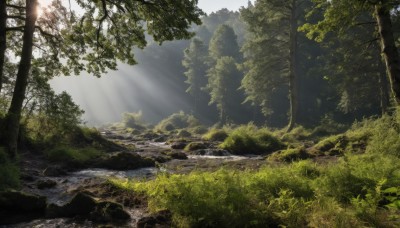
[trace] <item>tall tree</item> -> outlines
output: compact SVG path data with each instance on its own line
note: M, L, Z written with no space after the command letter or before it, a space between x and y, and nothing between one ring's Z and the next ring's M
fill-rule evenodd
M236 115L243 106L241 105L243 98L240 91L238 90L240 86L240 82L243 76L239 71L236 64L242 60L242 58L237 41L237 37L234 31L230 26L223 24L218 27L214 33L209 45L210 67L208 74L208 80L207 89L209 92L211 97L210 104L216 104L219 111L220 119L221 123L223 124L230 120L236 122L240 121L240 118Z
M272 113L269 107L271 94L280 87L284 86L288 86L289 100L289 121L287 130L291 130L298 121L298 57L298 23L299 17L303 14L301 6L303 1L297 0L286 1L266 0L257 0L254 5L241 10L242 17L246 23L250 34L243 48L246 59L245 58L244 68L246 73L242 85L247 95L247 100L252 102L261 106L265 115Z
M366 23L375 23L378 31L381 49L390 83L393 96L397 104L400 104L400 62L399 53L395 43L391 16L390 11L400 8L400 1L396 0L378 0L374 1L364 0L354 0L350 1L340 0L314 0L315 4L315 9L319 10L323 9L323 17L318 23L310 23L303 26L302 30L307 31L309 37L318 41L322 41L330 31L338 31L342 34L351 27ZM363 21L363 17L359 16L365 13L368 13L375 18L375 22Z
M184 58L182 62L183 66L186 68L186 72L184 73L187 78L186 82L189 86L186 92L188 93L193 97L194 103L194 112L197 117L201 116L201 108L205 108L203 104L207 104L207 101L209 98L207 94L204 90L207 84L207 71L208 67L206 63L208 56L208 49L200 39L194 38L191 42L189 48L185 49L184 54Z
M106 0L96 1L76 0L77 3L85 13L80 17L71 12L63 5L62 1L54 0L51 8L43 13L42 17L38 19L37 10L37 0L26 0L24 1L15 1L20 5L9 5L10 8L24 9L26 17L16 14L15 18L23 22L23 26L8 28L9 31L23 31L22 51L16 54L20 54L20 61L12 101L4 125L6 134L1 135L2 141L7 147L11 157L14 157L17 150L17 143L22 105L24 98L31 65L32 57L43 65L37 65L51 77L62 73L66 75L73 73L77 74L84 70L97 76L109 69L116 70L118 60L134 65L133 47L144 47L146 43L144 31L153 36L154 40L161 43L166 40L189 38L194 34L186 30L194 23L201 24L199 16L203 13L197 6L197 0L180 0L172 2L168 0L152 1L131 0L127 1L110 1ZM31 56L35 50L35 57ZM37 33L37 39L33 39Z

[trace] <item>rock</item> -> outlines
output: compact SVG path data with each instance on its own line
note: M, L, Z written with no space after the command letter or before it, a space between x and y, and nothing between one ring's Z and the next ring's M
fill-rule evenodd
M130 220L130 215L125 211L124 210L122 205L117 203L108 201L103 201L105 202L100 202L96 205L95 209L90 215L91 220L95 222L103 223L107 223L109 222L114 223L123 222L129 220Z
M47 167L43 172L44 177L45 176L52 177L57 177L62 176L67 174L67 172L59 166L51 166Z
M158 137L153 140L155 142L163 142L167 141L168 137L164 135L162 135Z
M95 199L83 192L81 192L76 194L70 202L62 206L60 206L53 204L48 205L46 215L49 218L66 217L70 218L78 216L83 219L88 219L94 222L103 223L109 223L124 222L130 219L130 215L125 211L124 212L123 206L117 203L107 201L101 202L97 202Z
M177 134L178 137L190 137L193 135L191 133L183 129L181 130L179 130Z
M171 219L172 215L171 214L168 210L164 210L162 211L156 213L156 214L146 217L144 217L138 220L137 225L138 228L142 228L159 227L171 227Z
M231 156L232 154L225 150L219 149L199 149L201 150L196 150L191 152L191 154L195 155L206 156Z
M44 217L46 208L46 198L42 196L38 196L25 193L17 191L5 191L0 193L0 224L11 224L19 222L27 221L39 218Z
M174 149L184 149L186 147L187 143L185 142L174 142L171 144L171 148Z
M44 180L40 180L36 182L36 185L38 189L42 189L51 188L55 187L57 184L57 182L52 180L46 179Z
M206 149L208 146L208 145L202 142L192 142L188 144L185 148L186 151L193 151L202 149Z
M173 152L167 152L166 155L167 155L173 159L184 160L188 159L187 155L185 153L181 152L175 152L171 151Z
M81 216L88 217L91 212L94 211L97 203L92 197L84 193L80 192L75 195L70 202L62 206L54 205L56 204L51 204L47 206L46 215L46 217L50 218L65 217L70 217Z
M116 170L129 170L146 167L151 167L155 165L155 163L152 159L148 158L144 158L139 155L135 153L127 152L120 152L112 154L106 157L100 158L98 161L94 162L94 166L98 168L104 168Z

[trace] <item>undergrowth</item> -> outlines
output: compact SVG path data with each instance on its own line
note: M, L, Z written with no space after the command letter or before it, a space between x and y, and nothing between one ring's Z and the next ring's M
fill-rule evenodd
M174 225L178 227L334 227L364 226L371 227L395 227L400 225L399 208L395 206L400 204L400 174L399 159L390 155L382 156L365 154L367 155L347 155L334 164L327 166L318 165L309 161L302 161L280 166L266 166L257 171L240 171L228 169L222 169L215 172L193 172L186 175L170 174L159 174L156 179L148 181L127 181L115 179L109 181L118 187L147 195L150 210L154 212L167 209L171 211ZM396 192L390 194L384 192Z
M9 160L8 157L3 148L0 147L0 191L8 189L12 189L19 188L20 186L20 175L18 166L14 163Z

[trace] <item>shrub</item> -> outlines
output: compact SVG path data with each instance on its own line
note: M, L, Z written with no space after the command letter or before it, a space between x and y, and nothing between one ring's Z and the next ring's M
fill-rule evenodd
M272 136L268 130L264 129L259 129L252 124L248 124L250 125L241 126L233 130L220 146L220 148L227 150L234 154L261 154L270 153L277 150L282 149L283 145L276 137Z
M189 128L197 126L201 124L199 122L194 116L185 114L183 111L178 112L180 113L175 113L166 118L161 121L155 126L155 130L160 131L171 131L177 129Z
M146 128L143 123L142 118L142 111L138 111L140 112L124 113L122 115L122 122L126 128L130 128L138 130L142 130L146 129Z
M227 134L226 130L213 128L209 131L204 135L203 135L202 139L210 141L224 141L228 136L228 132Z
M19 169L17 165L9 161L8 156L5 152L3 148L0 148L0 191L8 189L12 189L19 188L20 186L20 176Z

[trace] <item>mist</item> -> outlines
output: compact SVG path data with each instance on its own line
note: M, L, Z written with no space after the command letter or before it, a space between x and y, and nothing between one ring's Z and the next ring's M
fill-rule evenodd
M188 96L185 92L185 78L183 74L184 70L181 66L181 60L187 41L165 42L161 47L153 43L143 50L137 50L136 55L137 65L132 66L124 64L119 64L118 71L111 71L98 78L84 73L78 76L60 77L54 78L50 83L54 90L58 93L65 91L69 93L73 99L85 112L83 118L86 124L92 126L119 121L123 112L135 112L142 111L144 121L151 123L156 123L172 113L182 110L186 112L190 112L190 100ZM169 56L164 56L166 52Z

